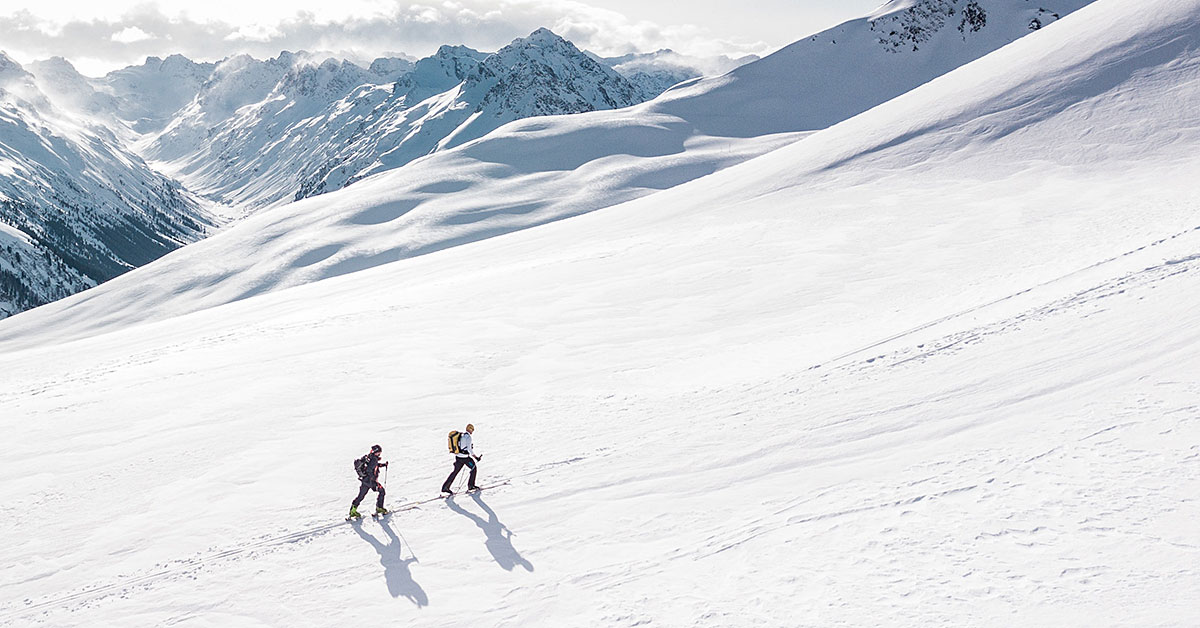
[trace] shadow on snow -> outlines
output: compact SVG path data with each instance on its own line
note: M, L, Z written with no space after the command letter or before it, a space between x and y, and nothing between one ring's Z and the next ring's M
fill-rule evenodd
M448 497L445 501L447 505L451 510L472 520L486 535L485 545L495 560L504 570L511 571L519 565L531 573L534 569L533 565L516 551L511 542L512 532L498 518L496 514L483 500L479 492L469 494L473 501L484 510L488 517L486 520L478 515L467 510L455 503L455 496Z
M388 589L393 598L404 596L420 608L429 605L428 596L419 584L412 578L410 563L419 562L415 554L410 558L402 558L402 545L400 539L391 527L387 518L380 520L380 524L389 538L389 542L385 544L364 530L360 521L353 522L353 528L359 536L373 546L380 556L380 562L383 566Z

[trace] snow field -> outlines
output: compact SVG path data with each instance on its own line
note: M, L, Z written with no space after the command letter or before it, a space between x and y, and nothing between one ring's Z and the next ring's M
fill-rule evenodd
M156 360L42 392L80 400L55 412L53 399L24 405L39 419L73 415L108 388L130 392L184 434L123 423L60 443L61 449L86 456L80 469L29 481L76 487L76 495L50 494L37 507L48 552L98 557L66 571L49 559L29 584L65 591L154 573L144 558L157 555L173 573L65 606L77 612L46 617L60 626L102 617L144 625L177 621L316 625L388 615L430 626L451 619L520 625L532 617L575 625L606 623L837 625L884 613L895 623L1015 620L1155 624L1186 619L1196 546L1188 532L1198 477L1195 364L1194 316L1160 324L1162 311L1185 312L1194 272L1175 272L1111 295L1102 310L1077 299L1015 329L915 361L859 360L831 372L810 370L748 385L659 394L590 396L540 391L536 400L489 391L458 390L413 404L412 415L443 413L419 422L389 413L387 390L350 383L377 372L373 364L342 368L315 356L362 355L351 333L342 349L314 347L315 327L281 322L253 337L206 340L205 350L161 351ZM525 475L491 494L456 498L458 511L440 503L355 529L347 525L288 544L191 567L178 562L253 543L260 535L317 526L335 516L353 486L348 460L327 460L332 416L355 417L335 433L352 458L367 432L390 453L393 500L432 492L446 466L440 450L450 415L473 417L486 450L483 477ZM288 377L257 377L279 370L326 383L325 392L283 409L243 392L219 402L189 395L191 425L147 390L121 384L144 369L167 381L153 388L164 397L189 379L183 361L205 374L206 388L245 390L238 377L256 377L256 393L270 400L302 394ZM157 486L103 482L125 466L152 468L168 465ZM227 365L208 354L252 355L273 345L310 347L313 352ZM396 314L383 310L334 328L373 329ZM104 496L123 493L122 515L103 522ZM557 438L554 457L528 447L549 433ZM219 410L219 403L260 409L256 417ZM1119 593L1122 604L1096 609L1093 600ZM682 455L663 456L662 441L681 443ZM106 445L102 439L133 432L149 435ZM442 353L447 361L470 351L455 345ZM26 504L5 498L15 516ZM36 559L18 562L25 578ZM114 416L140 413L117 405ZM254 429L264 421L287 430Z
M41 607L32 615L60 625L101 619L147 625L179 621L317 625L387 613L419 625L462 620L512 626L528 623L714 625L855 625L881 613L892 623L1005 623L999 619L1186 624L1196 542L1188 532L1196 480L1194 319L1188 306L1199 233L1193 228L1079 274L1054 267L1036 291L957 317L867 352L833 360L866 344L853 319L804 313L802 291L787 309L756 278L771 269L793 275L812 262L804 247L762 246L763 230L792 242L770 198L750 208L684 219L623 208L67 345L9 354L25 366L0 399L29 420L23 443L54 443L80 466L29 476L43 452L22 447L4 467L6 509L44 513L41 533L15 546L6 584ZM379 441L390 459L391 504L431 494L448 468L443 433L468 421L477 424L485 478L513 478L508 487L396 515L385 527L370 521L241 552L264 537L293 535L336 521L354 491L349 460ZM840 274L850 290L928 320L962 304L929 298L902 282L881 296L879 285ZM769 314L791 310L793 333L841 339L801 352ZM553 244L602 225L617 233L566 255ZM877 307L878 340L919 326ZM975 259L948 276L963 288L989 267ZM895 277L921 277L921 256L905 251ZM670 269L684 269L719 293L690 291ZM91 585L110 588L60 603L35 591L81 592ZM719 239L703 227L717 216L737 218ZM930 251L954 249L914 224ZM989 293L964 291L963 303L1010 288L988 284ZM98 426L79 429L79 412L97 415ZM1098 610L1088 605L1097 597L1122 601ZM656 229L680 234L664 248ZM671 260L648 273L649 259Z

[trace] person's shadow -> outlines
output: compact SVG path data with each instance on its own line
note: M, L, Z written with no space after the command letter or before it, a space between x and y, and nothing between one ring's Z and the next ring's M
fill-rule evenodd
M511 542L512 532L502 523L498 519L497 515L483 500L479 492L470 493L472 500L483 509L488 516L487 520L463 508L454 502L456 496L451 496L446 499L446 503L451 510L472 520L478 527L482 529L486 537L485 545L497 563L505 570L511 571L518 565L530 572L534 570L533 565L516 551Z
M391 529L389 521L385 518L378 520L390 540L386 545L364 530L361 521L355 520L352 526L361 538L371 544L380 556L380 562L385 570L385 577L388 589L393 598L404 596L419 607L427 606L429 602L427 595L420 585L413 579L410 568L410 564L418 561L415 555L407 559L402 558L402 544L395 532Z

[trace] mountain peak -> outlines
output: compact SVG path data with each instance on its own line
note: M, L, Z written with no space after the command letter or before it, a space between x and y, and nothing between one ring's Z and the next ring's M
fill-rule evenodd
M580 50L571 42L545 28L539 28L526 37L516 39L490 56L491 61L484 60L484 63L496 63L495 59L508 59L514 56L529 56L540 59L543 63L552 58L572 59L571 63L581 63L591 71L601 71L602 65ZM510 61L501 62L507 65Z
M14 60L3 51L0 51L0 72L14 67L18 69L22 69L21 65Z
M397 78L414 67L414 62L402 58L392 57L382 57L374 60L369 66L368 71L376 76L385 77L393 76Z
M15 61L4 52L0 50L0 79L31 78L30 74L24 69L22 65Z
M52 67L66 69L75 70L75 66L68 60L61 56L52 56L40 62L41 65L45 67Z
M195 67L196 63L186 56L177 53L170 55L161 62L161 69L166 70Z
M528 37L515 40L483 61L475 72L465 80L464 92L476 92L476 112L488 111L487 122L475 122L476 128L453 138L453 142L460 142L469 136L478 137L505 121L526 117L590 111L625 107L645 100L640 90L614 70L583 53L571 43L545 28L539 28Z
M536 46L559 46L563 44L567 44L574 48L573 44L553 32L545 27L541 27L532 32L529 36L515 40L508 46L511 47L519 45Z
M487 54L463 45L441 45L432 57L437 58L471 57L478 60L487 56Z

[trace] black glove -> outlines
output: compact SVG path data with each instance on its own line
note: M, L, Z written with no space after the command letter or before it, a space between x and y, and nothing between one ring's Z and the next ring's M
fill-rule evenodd
M478 455L474 457L476 461L481 461L482 457L482 455Z
M382 462L384 463L379 463L379 465L377 466L383 467L387 467L389 463L387 462Z

